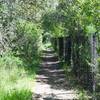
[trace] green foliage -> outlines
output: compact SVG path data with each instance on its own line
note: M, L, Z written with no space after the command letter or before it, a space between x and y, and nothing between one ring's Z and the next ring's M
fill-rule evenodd
M41 43L42 39L41 38L42 30L39 22L37 25L33 17L37 15L35 14L34 16L34 8L33 10L34 6L36 10L37 7L33 4L26 3L26 0L24 1L13 0L5 1L0 1L0 43L0 85L0 100L31 100L32 95L31 90L33 86L34 88L34 79L36 71L36 70L38 67L39 62L38 55L39 51L38 53ZM28 8L26 11L25 9L28 7ZM27 13L27 18L25 17L26 15ZM31 6L31 7L28 6L32 5Z
M52 32L54 32L53 36L58 37L63 37L65 33L64 34L65 30L64 32L65 29L62 24L61 22L59 25L58 23L55 27L54 25L54 31Z
M19 20L17 23L16 36L13 41L14 45L15 44L13 48L12 49L15 55L20 56L24 61L30 63L27 65L32 66L33 61L38 58L38 54L41 49L42 41L42 37L41 39L42 35L42 29L40 29L40 26L36 24L33 24L32 22L24 20Z
M98 62L99 73L100 75L100 56L97 60Z
M84 90L80 90L79 96L79 100L87 100L91 99L91 96L88 96L86 91Z
M20 19L17 24L17 26L18 30L17 30L19 34L21 33L22 34L26 34L26 35L31 37L31 38L35 39L39 38L37 36L42 33L42 29L40 29L40 26L38 24L28 21Z
M30 68L28 69L29 66L22 61L21 58L13 56L13 54L11 53L7 54L9 53L6 54L2 57L0 59L0 100L31 100L32 96L31 90L32 92L32 87L34 86L34 82L33 77L34 79L35 75L37 64L36 62L33 62L33 64L32 68Z
M88 33L88 35L94 34L96 31L96 29L94 25L92 24L86 27L86 33Z
M10 91L7 93L3 91L0 91L1 92L3 93L0 93L0 100L32 100L32 93L30 91L26 90L22 89L24 90L14 90Z
M57 35L55 36L59 36L59 34L61 34L60 36L67 34L73 34L73 35L75 34L81 30L83 30L85 34L83 35L88 35L89 37L90 32L93 33L97 31L99 31L99 16L100 18L98 11L99 13L99 1L97 0L71 0L73 1L65 0L60 0L59 3L58 8L57 6L56 11L50 14L50 13L44 16L44 21L43 25L45 25L45 29L49 30L50 31L52 32L50 33Z
M65 35L65 30L67 33L64 23L60 21L58 12L54 11L56 12L53 12L48 14L48 13L43 16L42 21L43 19L42 26L45 30L50 32L53 37L61 37Z
M8 100L13 99L12 98L16 100L15 98L28 100L27 96L28 97L30 97L31 93L27 91L27 88L25 91L21 88L28 86L26 85L30 83L29 78L34 76L36 68L39 62L38 55L40 53L42 46L43 48L42 39L43 38L42 34L45 34L45 32L51 33L53 37L61 37L69 35L71 35L73 40L72 39L73 47L72 45L73 52L73 56L77 68L78 63L76 62L80 62L78 66L81 66L82 73L87 67L87 61L88 63L90 59L90 55L88 52L89 47L86 35L88 37L96 32L100 33L100 22L99 20L100 16L99 12L100 6L99 7L100 1L98 0L34 0L9 0L1 1L0 2L0 52L1 50L0 54L2 57L0 59L0 94L2 91L2 96L3 94L3 90L7 92L7 95L6 95L4 91L4 95L8 97L6 99ZM80 36L81 33L85 38L83 41L83 43L81 39L78 40L77 36ZM52 46L49 43L44 45L44 47L49 48ZM70 71L71 70L68 65L68 67L63 68L66 70ZM7 50L11 52L11 54L5 54ZM8 93L9 92L10 88L12 92ZM99 47L98 48L98 52L100 52ZM100 39L100 35L96 35L99 37ZM25 97L25 94L29 94L28 96L26 95ZM79 94L82 96L83 98L83 94ZM21 91L18 90L20 87ZM22 83L26 83L24 84L22 86ZM14 89L16 91L12 91Z

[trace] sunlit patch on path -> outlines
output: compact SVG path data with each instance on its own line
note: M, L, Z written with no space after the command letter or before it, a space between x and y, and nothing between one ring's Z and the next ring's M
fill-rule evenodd
M43 57L42 55L43 62L41 63L41 67L39 71L38 70L38 75L36 76L36 80L35 87L33 91L34 91L33 100L74 100L78 98L77 95L77 94L76 90L72 87L71 87L69 82L67 80L63 69L60 68L59 63L58 57L55 55L54 51L46 50L48 51L44 51L43 53Z

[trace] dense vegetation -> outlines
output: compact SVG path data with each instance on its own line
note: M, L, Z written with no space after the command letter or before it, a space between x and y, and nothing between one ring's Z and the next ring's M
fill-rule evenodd
M99 99L100 87L100 51L100 13L99 15L100 9L100 0L1 0L0 3L0 100L31 100L32 96L31 90L34 84L34 80L36 72L38 68L40 60L39 56L44 46L45 36L51 37L51 42L53 46L59 55L60 60L65 64L64 69L66 70L70 67L70 73L72 73L76 76L77 80L85 89L89 89L93 94L94 100L97 94Z
M26 1L10 0L3 0L1 1L0 2L0 100L31 100L32 98L32 88L34 85L34 81L36 70L39 64L39 60L38 55L40 50L41 42L41 35L42 31L39 27L41 26L32 19L30 17L29 19L31 12L29 12L31 8L28 11L30 14L28 15L25 13L28 12L25 10L27 6L30 6L30 4L26 4ZM34 7L34 5L31 6Z

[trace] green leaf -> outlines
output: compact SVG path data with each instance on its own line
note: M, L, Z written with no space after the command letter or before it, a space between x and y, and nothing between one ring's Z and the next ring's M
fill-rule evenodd
M87 35L90 35L95 33L96 31L95 25L91 24L87 26L86 27L86 31Z

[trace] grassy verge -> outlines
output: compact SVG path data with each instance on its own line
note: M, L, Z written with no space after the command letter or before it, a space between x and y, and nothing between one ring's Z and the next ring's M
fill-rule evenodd
M0 100L31 100L32 98L32 91L31 93L32 88L34 85L35 73L37 68L38 60L36 60L34 61L32 66L30 67L24 64L24 63L19 57L15 57L11 54L6 54L5 56L1 57L0 58Z

